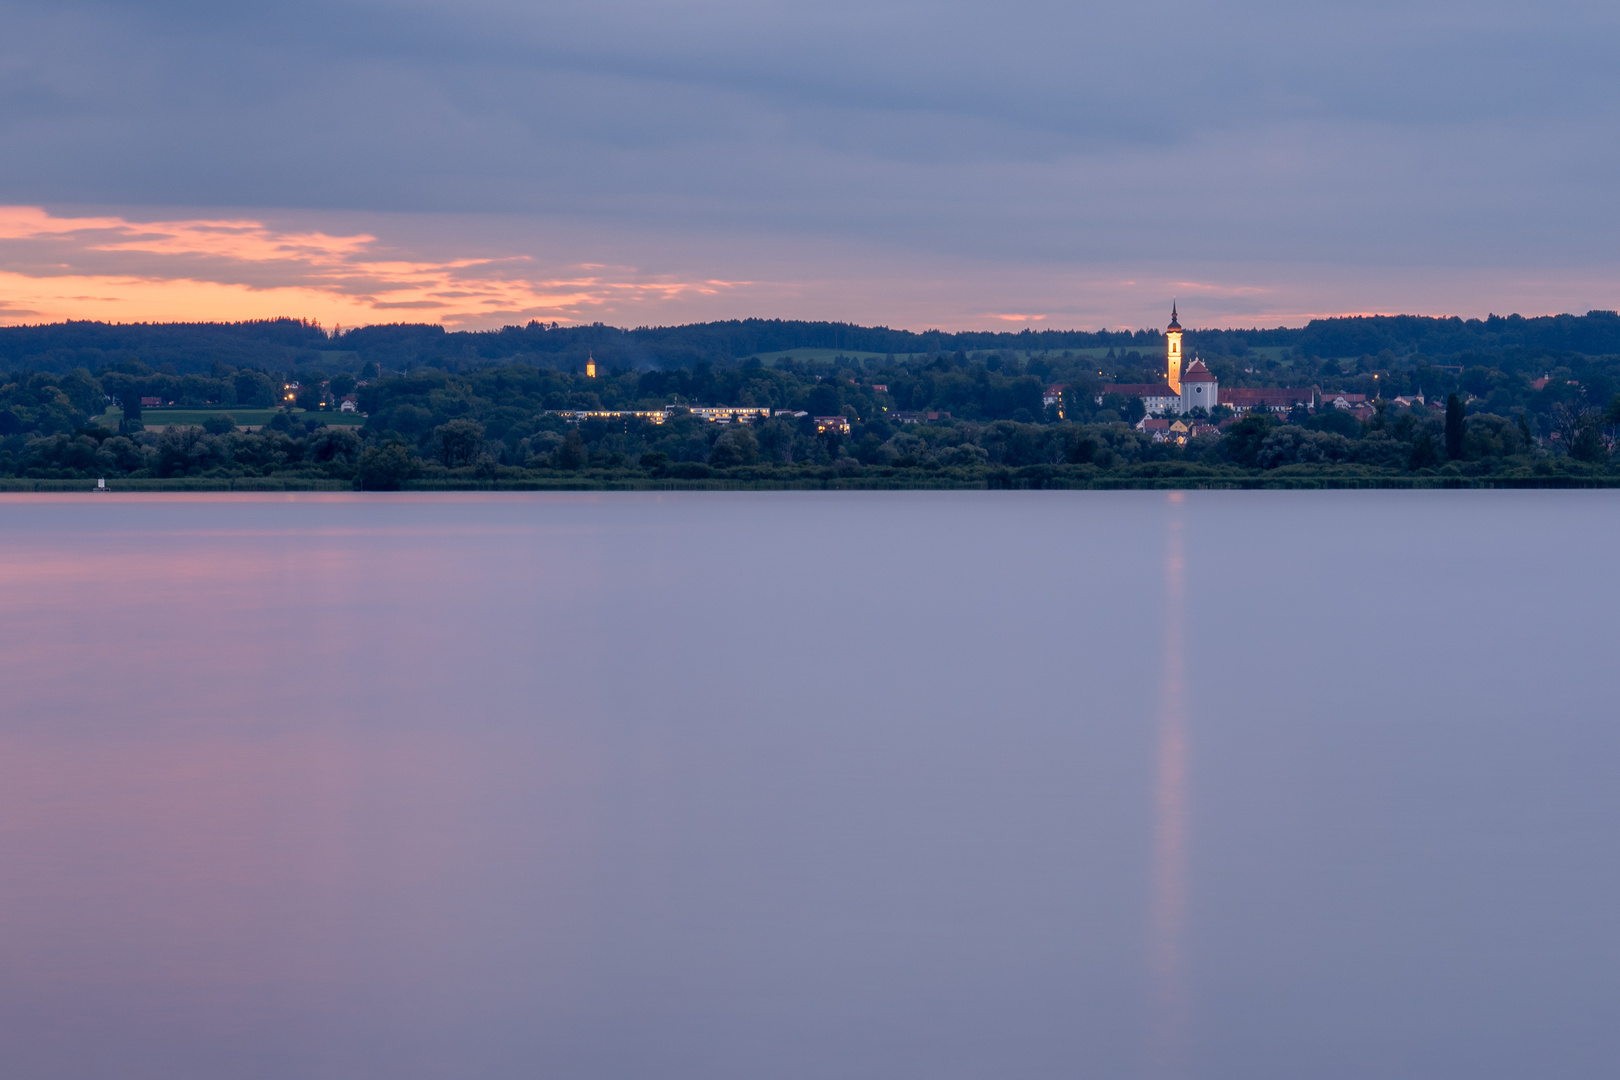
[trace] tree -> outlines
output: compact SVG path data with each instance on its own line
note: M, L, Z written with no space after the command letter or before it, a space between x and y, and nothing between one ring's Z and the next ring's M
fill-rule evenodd
M1425 428L1418 431L1413 438L1411 450L1408 460L1408 467L1413 470L1432 467L1439 463L1440 455L1429 430Z
M1446 401L1445 428L1445 440L1446 456L1451 460L1459 460L1463 457L1465 428L1464 407L1457 393L1450 393Z
M1606 460L1610 454L1602 436L1602 415L1592 412L1584 415L1580 418L1570 451L1571 456L1577 460L1589 462L1598 462Z
M1251 414L1238 421L1229 428L1222 441L1225 454L1231 461L1249 468L1257 467L1258 454L1267 436L1278 423L1274 417L1266 414Z
M276 386L268 376L261 372L250 370L241 370L236 372L232 378L236 395L237 404L242 407L263 408L272 407L275 402Z
M360 437L352 430L345 427L322 427L310 436L305 450L306 460L324 463L335 461L344 462L354 462L362 454Z
M482 424L469 419L459 418L450 421L434 429L433 440L436 456L445 467L450 468L473 463L482 446L485 429Z
M838 388L834 385L824 382L813 389L808 398L806 407L812 416L828 416L839 415L842 404Z
M1350 438L1359 438L1362 433L1362 425L1349 410L1329 406L1320 410L1306 420L1304 426L1317 431L1332 432Z
M775 417L761 426L758 442L768 457L774 462L789 464L793 462L796 448L802 441L797 425L785 417Z
M235 419L228 414L218 414L204 420L202 427L209 435L223 435L235 432L237 425Z
M399 490L405 481L417 475L420 470L420 462L404 443L391 442L385 445L367 448L360 456L356 477L356 486L363 490Z
M101 383L106 392L112 396L122 409L123 416L120 426L120 432L126 432L130 430L140 430L142 408L140 399L146 390L145 380L122 372L105 373Z
M743 427L737 427L723 433L716 441L710 451L709 464L715 467L727 467L755 464L759 459L759 445L752 433Z
M554 453L555 468L567 470L580 470L588 463L588 453L579 429L575 426L566 435L563 442Z
M1516 416L1516 424L1525 445L1526 450L1533 450L1538 443L1530 424L1527 411L1521 409Z

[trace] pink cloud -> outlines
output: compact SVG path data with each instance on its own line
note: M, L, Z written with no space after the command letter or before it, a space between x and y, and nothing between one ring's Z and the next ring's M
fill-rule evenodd
M452 326L538 318L563 322L590 321L606 306L627 300L671 300L687 294L714 296L745 283L638 275L631 267L576 266L569 276L546 275L527 254L429 261L401 257L368 233L340 235L317 231L284 231L248 218L137 222L114 216L58 217L39 207L4 206L0 214L0 322L18 323L80 319L147 321L259 318L288 315L353 325L397 320L399 312L415 312Z
M1300 326L1314 317L1371 312L1480 316L1489 312L1539 314L1614 307L1620 281L1609 267L1537 272L1496 268L1126 260L1098 264L995 261L830 237L812 238L734 232L674 233L651 227L623 228L585 219L357 214L290 218L267 211L237 216L171 215L150 221L103 212L74 214L27 206L0 206L0 325L84 319L131 322L259 319L285 315L345 326L427 320L453 328L488 328L534 320L631 326L752 317L841 321L919 330L1160 328L1176 296L1184 323L1196 327Z

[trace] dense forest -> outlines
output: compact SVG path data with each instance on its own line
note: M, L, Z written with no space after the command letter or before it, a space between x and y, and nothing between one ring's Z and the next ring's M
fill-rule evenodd
M1602 480L1620 474L1610 462L1620 411L1620 316L1594 311L1584 316L1458 320L1400 316L1318 320L1301 329L1188 332L1187 342L1226 387L1304 386L1368 397L1371 409L1297 408L1287 415L1206 418L1212 426L1183 442L1158 440L1134 427L1142 402L1107 393L1108 383L1161 380L1164 339L1158 331L924 334L837 324L753 320L638 330L542 325L453 334L433 325L377 326L332 333L294 319L239 324L127 325L72 323L0 331L0 475L40 479L303 478L376 488L483 484L741 481L1044 486L1305 476L1363 479L1501 477ZM738 406L790 411L750 425L713 423L685 411L696 406ZM568 413L612 410L659 414L577 419ZM1042 400L1049 386L1065 388L1055 404ZM347 396L359 415L338 411Z

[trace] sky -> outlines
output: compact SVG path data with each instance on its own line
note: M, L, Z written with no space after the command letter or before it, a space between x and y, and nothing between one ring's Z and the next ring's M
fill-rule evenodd
M842 320L920 329L1118 328L1162 325L1173 296L1189 326L1277 326L1348 313L1536 314L1620 307L1620 140L1620 5L1572 0L1345 0L1339 3L830 0L795 4L705 0L594 0L590 4L465 0L290 0L249 5L189 0L0 0L0 324L301 316L329 326L417 320L475 329L531 320L641 325L751 316Z

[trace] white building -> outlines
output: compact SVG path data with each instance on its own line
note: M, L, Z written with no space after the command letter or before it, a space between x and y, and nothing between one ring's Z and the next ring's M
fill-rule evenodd
M1203 408L1207 413L1217 405L1219 396L1218 381L1200 359L1195 359L1181 375L1178 413L1185 415L1195 408Z
M1173 302L1172 319L1166 331L1167 352L1165 382L1160 384L1115 384L1103 386L1095 401L1101 405L1103 395L1111 393L1141 398L1147 415L1167 414L1185 415L1195 408L1212 409L1218 402L1219 392L1217 379L1200 360L1196 359L1183 371L1182 328Z

